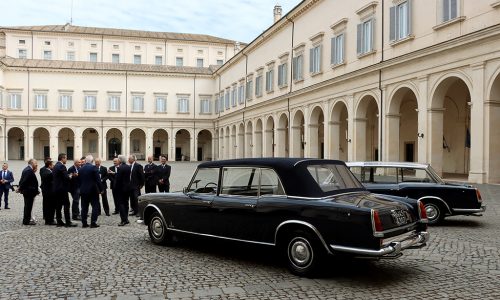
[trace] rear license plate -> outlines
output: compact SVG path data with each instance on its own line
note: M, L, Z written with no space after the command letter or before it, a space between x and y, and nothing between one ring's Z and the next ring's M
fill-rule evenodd
M403 225L409 222L408 221L408 220L406 212L402 210L392 210L391 213L392 218L394 223L398 225Z

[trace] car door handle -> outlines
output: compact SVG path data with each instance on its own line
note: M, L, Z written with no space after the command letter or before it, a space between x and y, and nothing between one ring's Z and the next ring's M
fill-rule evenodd
M246 207L254 208L256 206L253 204L245 204L245 208Z
M203 200L201 201L205 204L209 204L212 202L209 200Z

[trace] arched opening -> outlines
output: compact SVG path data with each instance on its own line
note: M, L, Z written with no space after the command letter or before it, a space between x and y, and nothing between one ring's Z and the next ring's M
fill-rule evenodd
M201 130L198 134L197 141L198 139L197 152L197 161L208 161L212 160L213 155L212 152L212 135L210 131L206 130Z
M73 130L72 130L68 128L64 128L59 131L58 136L58 146L59 152L65 152L68 160L73 160L75 159L74 154L75 156L74 150L75 152L74 146L75 148L75 138Z
M178 161L190 161L191 159L191 151L190 153L191 145L191 137L189 131L185 129L181 129L176 132L175 160Z
M251 121L249 121L247 122L245 138L246 142L245 147L245 157L252 157L252 149L254 145L252 140L253 138L253 125Z
M264 149L265 151L264 156L267 157L274 157L275 145L274 125L274 121L273 117L269 116L266 122L265 135L265 142Z
M255 150L255 157L263 157L263 148L262 144L263 140L263 127L262 120L260 119L258 119L256 123L255 134L255 142L254 146Z
M305 140L304 115L302 111L298 110L293 117L292 134L293 145L292 146L292 157L299 157L304 158Z
M8 143L8 160L25 160L25 141L24 132L21 128L15 127L9 130L7 135Z
M378 160L379 121L379 107L374 97L370 96L365 96L360 100L356 114L354 127L355 131L354 145L355 153L355 160L361 161L374 160L372 161Z
M488 132L486 146L487 144L487 152L485 165L488 173L488 183L500 183L500 156L498 155L500 152L500 130L498 130L500 127L500 73L495 79L492 85L491 90L489 95L485 112L488 119Z
M133 129L130 133L130 146L129 144L130 154L131 154L136 156L137 160L145 160L146 158L146 137L145 132L141 129Z
M450 77L445 79L438 85L432 98L432 103L430 112L431 136L430 145L431 151L430 155L431 159L430 163L435 170L444 177L452 178L459 177L465 180L470 168L470 106L466 103L470 102L470 93L468 87L462 79L455 77Z
M330 140L331 158L346 161L348 160L348 112L347 107L345 103L339 100L334 106L332 110L331 116L330 129L331 135Z
M45 158L50 157L50 135L47 129L43 128L36 128L33 134L33 154L35 159L43 161Z
M99 135L96 129L92 128L88 128L83 131L82 136L82 141L83 153L84 155L89 154L93 155L95 158L99 157Z
M166 130L162 129L158 129L154 131L153 136L153 156L154 160L159 160L160 155L165 155L168 161L168 134Z
M415 94L410 88L404 87L397 90L391 100L387 117L387 135L388 139L387 143L388 159L390 161L398 161L415 162L418 158L418 135L418 102Z
M287 115L284 112L280 117L278 121L278 126L276 136L277 134L276 153L279 158L280 157L289 157L289 124Z
M225 159L226 157L224 152L225 150L225 141L224 137L225 135L224 128L220 128L219 131L219 159Z
M236 125L233 125L231 128L230 145L230 149L231 155L230 153L230 158L236 158L237 156L237 147L238 149L237 138Z
M310 152L310 157L315 158L325 158L324 147L324 115L322 110L320 107L316 107L312 110L309 126L309 138L310 148L309 146Z
M241 123L238 128L237 137L238 142L237 143L237 158L243 158L244 156L245 144L245 132L244 125L245 124Z
M107 154L108 160L111 160L121 154L122 154L122 135L121 131L115 128L113 128L107 131L106 138L108 149L107 147L108 152Z

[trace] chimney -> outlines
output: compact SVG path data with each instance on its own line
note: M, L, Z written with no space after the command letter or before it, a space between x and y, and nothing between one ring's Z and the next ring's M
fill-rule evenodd
M275 23L279 20L281 19L282 15L282 7L277 3L274 7L273 11L274 15L274 23Z

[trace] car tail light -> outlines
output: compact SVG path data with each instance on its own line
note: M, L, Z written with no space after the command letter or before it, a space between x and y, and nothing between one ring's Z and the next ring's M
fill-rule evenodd
M428 219L427 218L426 210L423 202L419 200L417 201L418 207L418 211L420 219L422 222L427 223Z
M372 224L374 232L382 232L383 230L383 228L381 220L379 214L379 212L375 210L372 210Z
M482 201L482 199L479 189L476 188L476 194L478 202L481 203Z

